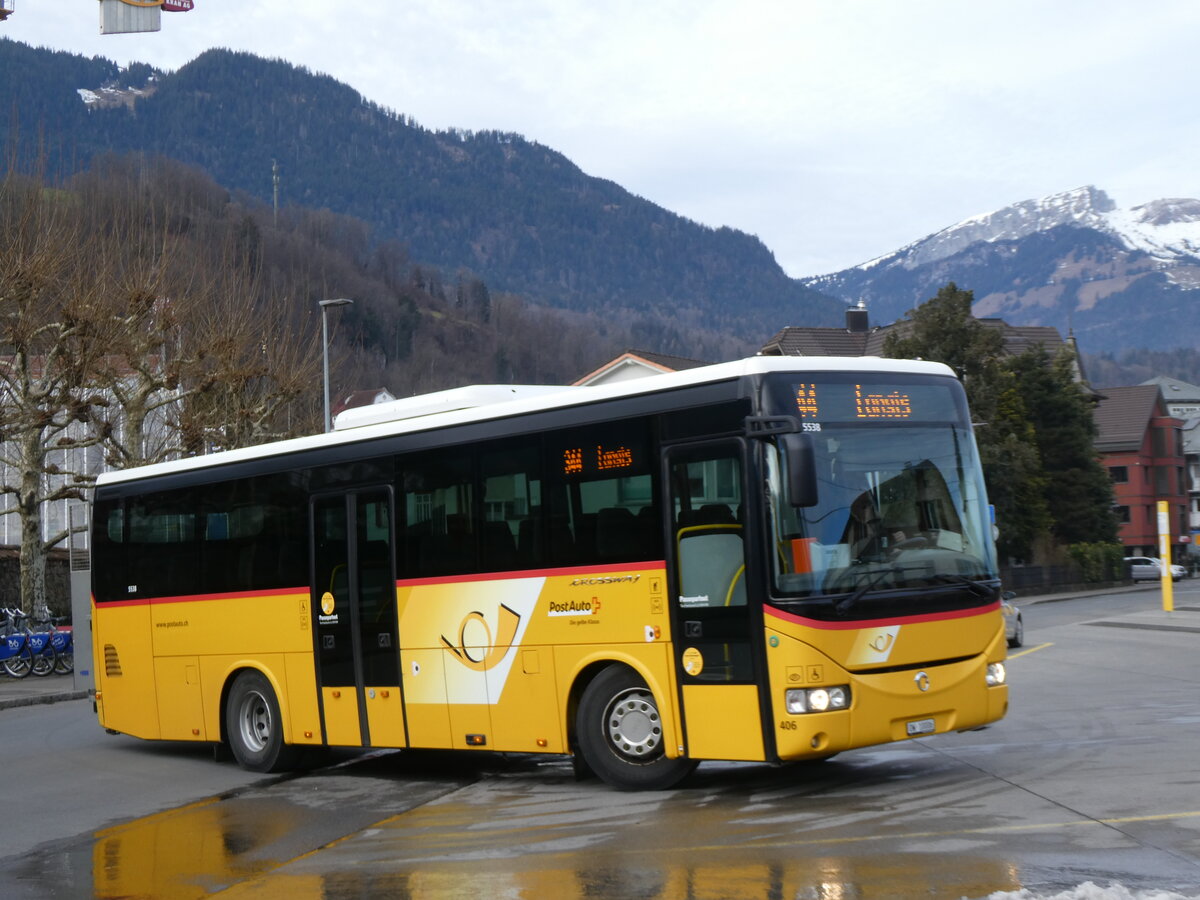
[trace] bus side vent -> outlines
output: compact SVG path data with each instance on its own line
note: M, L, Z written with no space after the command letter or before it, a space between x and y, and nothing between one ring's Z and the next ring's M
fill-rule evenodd
M105 670L106 675L112 677L121 676L122 672L117 651L114 645L110 644L104 644Z

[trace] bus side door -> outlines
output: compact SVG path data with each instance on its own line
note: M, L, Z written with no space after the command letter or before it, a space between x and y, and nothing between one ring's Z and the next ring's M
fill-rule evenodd
M704 759L757 760L765 759L759 673L755 668L753 609L747 601L744 527L745 471L743 442L730 440L670 447L666 459L670 530L667 552L672 579L673 642L677 676L680 685L688 757Z
M399 666L392 489L383 487L315 497L311 501L314 571L313 596L318 682L325 742L332 745L402 747L407 744L399 677Z

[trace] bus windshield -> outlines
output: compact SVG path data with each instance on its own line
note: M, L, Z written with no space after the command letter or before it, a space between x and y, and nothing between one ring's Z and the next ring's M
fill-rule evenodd
M827 374L801 384L792 376L773 383L768 390L774 413L795 417L812 441L817 497L814 506L793 506L787 495L784 452L772 446L767 455L768 496L773 540L773 588L779 604L817 619L869 619L884 616L911 615L990 604L998 598L998 579L986 496L961 385L947 378L906 376L902 383L877 376Z

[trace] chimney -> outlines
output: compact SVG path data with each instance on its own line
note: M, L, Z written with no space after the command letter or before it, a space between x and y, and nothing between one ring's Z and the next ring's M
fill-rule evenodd
M851 333L865 333L869 331L869 315L864 301L860 299L856 306L849 307L846 312L846 330Z

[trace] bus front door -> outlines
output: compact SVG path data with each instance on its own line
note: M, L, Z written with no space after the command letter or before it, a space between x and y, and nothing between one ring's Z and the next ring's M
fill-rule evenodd
M744 527L744 481L743 446L738 440L675 447L668 451L667 472L671 520L671 538L668 552L673 578L673 639L677 677L680 684L687 755L702 759L758 760L765 759L758 673L752 645L752 610L747 602Z
M399 650L394 562L393 505L391 489L378 488L313 498L311 513L314 567L313 597L319 698L325 742L331 745L405 747L406 743L402 698L399 683Z

